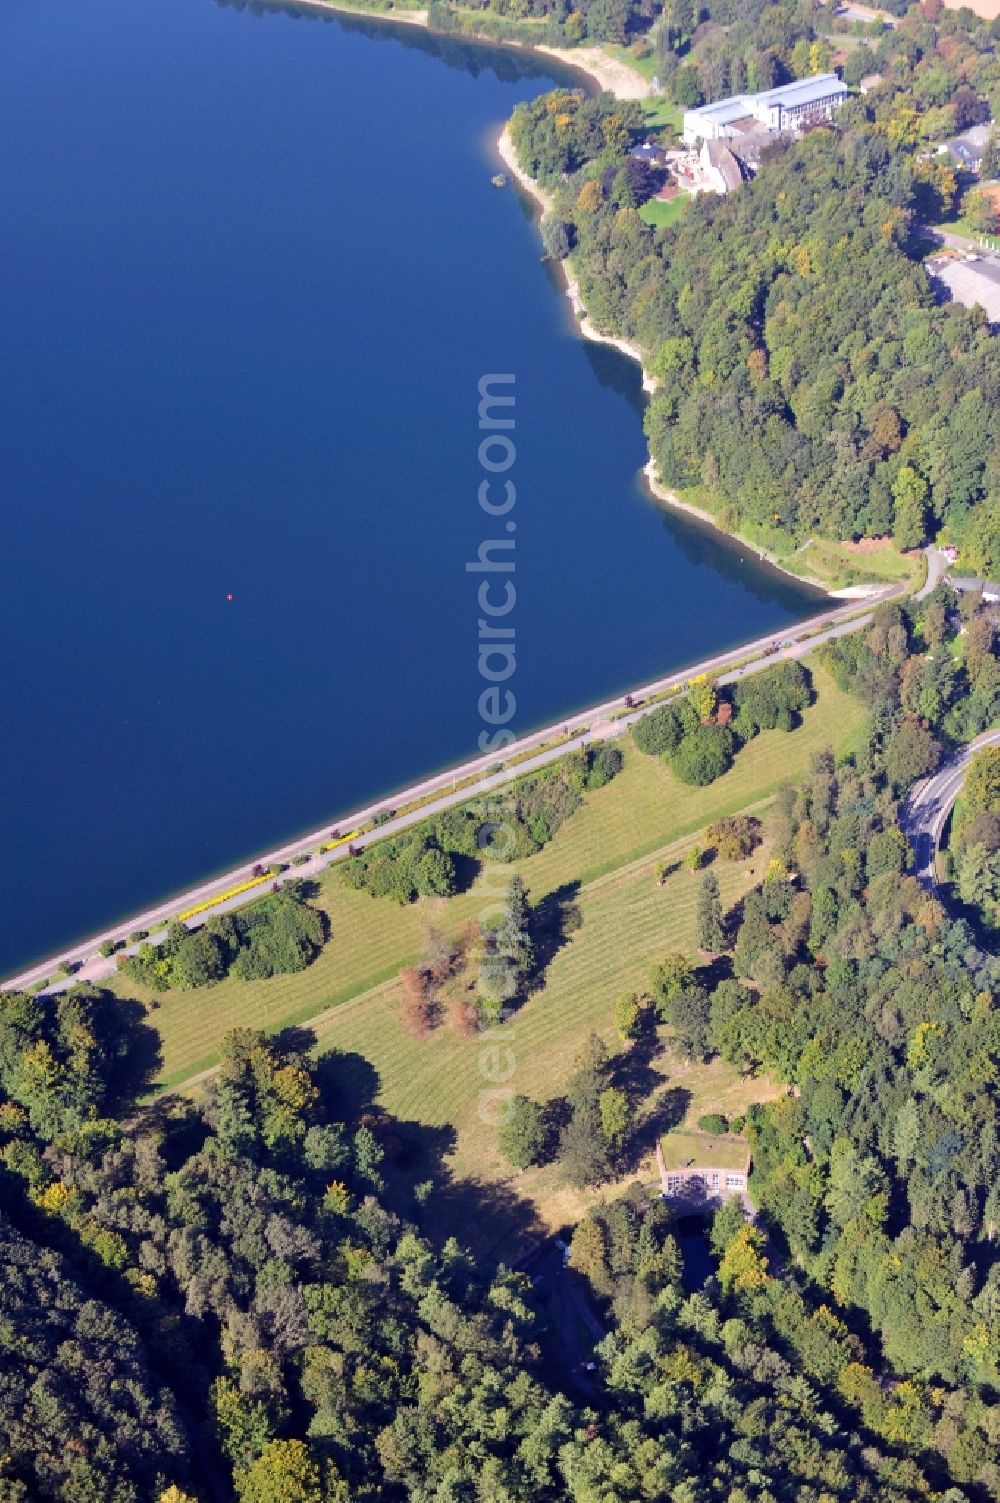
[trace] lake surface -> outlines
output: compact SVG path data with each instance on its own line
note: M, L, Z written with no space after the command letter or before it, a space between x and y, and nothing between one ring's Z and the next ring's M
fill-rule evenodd
M408 28L187 0L5 0L0 12L0 628L3 642L2 851L6 876L0 975L255 852L478 749L477 579L463 567L494 528L479 509L477 383L484 372L516 373L516 732L814 611L817 598L645 500L635 476L645 457L637 367L575 337L522 198L491 187L491 139L516 102L552 86L555 74L523 54L437 41Z
M686 1293L691 1294L699 1292L708 1280L716 1271L716 1264L712 1256L708 1233L710 1223L703 1218L688 1217L680 1219L674 1232L682 1260L682 1284Z

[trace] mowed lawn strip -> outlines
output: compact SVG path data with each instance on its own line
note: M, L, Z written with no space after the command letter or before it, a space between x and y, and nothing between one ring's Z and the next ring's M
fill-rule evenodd
M543 985L493 1037L458 1038L443 1026L421 1041L410 1036L400 1023L401 986L386 985L367 1007L331 1013L322 1028L319 1047L363 1056L378 1072L380 1101L395 1117L433 1127L451 1124L459 1134L451 1164L461 1175L504 1173L504 1164L498 1153L490 1103L496 1093L486 1075L485 1053L495 1044L514 1067L507 1085L543 1102L561 1093L577 1052L593 1030L617 1047L612 1015L614 999L623 991L646 989L652 965L673 949L694 953L699 875L682 868L657 885L654 858L644 858L626 870L588 884L574 900L583 921L550 962ZM767 861L762 849L751 862L715 864L725 906L730 906L754 883Z
M828 743L843 752L854 744L865 719L862 705L839 690L824 670L812 665L817 698L794 733L766 732L740 752L731 771L704 790L679 784L662 761L641 755L625 742L626 768L609 786L591 795L542 851L518 864L533 902L574 882L582 887L691 835L718 818L770 797L782 783L807 771L812 754ZM332 936L315 963L302 973L251 983L229 978L213 988L164 994L149 1019L161 1036L160 1084L172 1088L215 1063L224 1033L238 1025L274 1030L313 1019L386 981L419 957L424 931L430 921L456 933L464 921L480 915L512 868L492 869L488 887L481 875L468 891L451 899L427 899L404 907L343 888L334 871L325 876L316 901L328 916ZM117 991L151 1000L151 995L121 977L114 982ZM349 1015L361 1041L361 1009L350 1008ZM634 922L659 922L649 913Z
M645 857L584 887L575 899L583 921L550 963L543 988L529 997L513 1018L489 1036L458 1039L443 1025L422 1041L408 1034L401 1022L402 988L396 983L380 988L364 1005L331 1012L322 1022L319 1052L340 1051L336 1075L353 1092L359 1086L404 1126L403 1136L412 1142L424 1128L439 1151L444 1148L453 1180L477 1190L475 1225L466 1225L469 1193L435 1210L439 1235L455 1234L483 1255L517 1257L530 1226L534 1236L576 1221L596 1195L566 1186L558 1163L515 1175L497 1151L495 1123L503 1092L515 1089L543 1103L561 1094L578 1052L592 1031L602 1036L613 1053L622 1046L613 1026L613 1001L623 990L645 991L652 966L672 949L694 954L699 876L681 866L659 886L654 875L658 857ZM656 1112L665 1094L676 1093L673 1108L691 1128L709 1110L739 1115L751 1101L770 1099L782 1089L768 1077L746 1080L725 1063L689 1064L671 1054L668 1029L655 1030L661 1048L645 1059L646 1095L642 1112ZM726 908L753 886L767 865L766 845L749 862L714 864ZM651 1134L649 1150L627 1178L656 1183ZM508 1076L500 1089L491 1070ZM685 843L677 843L672 852L682 855Z

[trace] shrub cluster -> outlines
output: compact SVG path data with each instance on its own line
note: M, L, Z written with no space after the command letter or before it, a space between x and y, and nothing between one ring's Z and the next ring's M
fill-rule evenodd
M510 862L530 856L544 847L582 803L584 794L607 785L623 767L623 755L617 747L601 744L571 755L497 793L486 806L480 800L440 813L414 832L392 838L349 860L341 869L345 882L353 888L406 903L426 895L449 895L456 890L459 860L480 860L487 856L491 861Z
M236 913L218 915L193 931L180 922L171 923L162 944L142 943L136 955L121 958L119 969L130 978L160 992L175 988L185 990L218 982L230 973L242 980L263 979L304 969L317 954L324 940L323 918L319 911L306 902L299 883L290 883Z
M798 662L787 661L734 683L731 703L724 699L717 703L709 685L696 684L685 697L664 704L636 723L632 734L636 747L648 755L665 755L676 777L687 785L706 786L727 771L739 746L765 729L792 730L799 712L810 704L811 688L808 671Z

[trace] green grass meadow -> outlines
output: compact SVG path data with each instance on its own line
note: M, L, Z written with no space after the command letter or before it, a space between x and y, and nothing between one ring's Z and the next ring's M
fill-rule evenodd
M783 783L806 772L813 754L828 743L844 753L855 745L865 720L861 704L841 692L822 669L813 665L816 700L793 733L766 732L741 751L729 773L704 790L680 785L662 760L644 756L626 742L624 771L609 785L591 795L542 851L518 864L533 904L556 892L576 908L580 922L552 957L542 983L492 1041L483 1034L460 1038L443 1022L423 1040L403 1028L398 970L419 958L426 929L431 923L453 934L500 898L512 867L492 865L463 894L402 906L342 887L334 870L324 876L315 900L328 917L331 937L316 961L303 973L250 983L229 978L213 988L165 994L148 1017L162 1040L161 1088L197 1088L197 1076L213 1067L224 1033L237 1025L273 1030L309 1022L319 1054L334 1054L330 1067L354 1106L375 1102L406 1126L405 1141L427 1145L427 1169L444 1154L457 1197L439 1213L457 1233L480 1251L511 1254L522 1238L575 1220L587 1199L563 1184L557 1165L513 1175L498 1155L492 1113L496 1089L509 1087L543 1101L560 1094L578 1050L593 1029L619 1048L612 1022L613 1001L625 990L645 990L652 965L671 950L694 951L699 875L686 869L682 859L700 829L725 814L763 805ZM707 1110L735 1113L777 1091L768 1079L743 1080L721 1061L691 1066L673 1058L662 1031L644 1067L644 1111L671 1092L689 1127ZM762 847L746 863L715 863L725 905L731 905L762 877L768 854ZM635 1172L647 1183L656 1178L651 1151ZM122 995L143 993L121 977L114 985ZM452 996L472 984L464 976L452 984ZM666 860L672 869L661 885L656 870ZM471 1194L476 1226L467 1226Z
M639 215L645 222L655 227L659 227L676 222L684 212L690 201L686 194L682 194L669 201L650 199L639 208Z
M453 932L481 913L488 896L482 875L468 891L450 899L426 899L404 907L344 888L333 869L323 877L316 901L329 918L330 938L317 960L304 973L247 983L231 977L209 989L164 994L149 1018L160 1034L162 1052L161 1085L174 1088L215 1063L224 1033L238 1025L274 1030L314 1019L331 1010L344 1009L344 1038L361 1029L360 1010L346 1003L391 981L402 967L419 957L425 927L432 922ZM766 732L740 752L730 772L705 790L680 785L662 761L643 756L625 742L626 768L609 786L593 794L543 850L519 864L533 902L573 881L585 889L611 873L619 873L689 837L716 818L767 798L785 781L805 772L812 754L825 743L847 748L864 720L861 705L839 691L826 673L813 667L816 701L793 733ZM649 925L656 943L659 938L658 910L643 903L629 922ZM671 924L682 934L686 910L681 883L672 893ZM578 983L588 995L599 983L587 970ZM121 978L114 983L120 992L141 990ZM577 951L585 951L586 922ZM498 869L501 884L511 868Z

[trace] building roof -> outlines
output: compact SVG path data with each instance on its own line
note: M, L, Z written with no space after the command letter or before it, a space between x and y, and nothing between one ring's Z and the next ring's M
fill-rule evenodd
M631 155L639 160L657 160L662 161L666 155L664 147L658 143L650 141L646 141L632 148Z
M936 258L929 268L936 279L947 287L953 299L969 307L982 306L991 324L1000 324L1000 264L990 260L984 259L973 262L959 259L948 259L940 261Z
M749 1173L750 1157L749 1145L745 1139L734 1134L710 1134L697 1131L672 1130L660 1139L665 1168L671 1173L684 1169L715 1169L744 1174Z
M846 95L849 91L834 72L807 77L788 84L778 86L755 96L758 103L786 108L794 108L824 100L834 95Z
M737 135L728 139L726 144L737 160L753 172L759 168L764 152L779 142L787 139L787 135L762 129L758 126L755 131Z
M710 165L720 173L727 192L742 185L743 177L737 158L725 141L713 139L706 142L703 148L707 156Z
M720 124L732 125L741 120L752 120L753 118L748 102L749 96L739 94L684 112L688 115L699 117Z
M971 128L962 134L948 140L941 149L947 151L959 165L977 171L982 159L985 148L989 140L992 127L988 125Z
M833 96L846 96L849 91L834 72L810 77L773 88L757 95L743 94L728 97L685 112L685 120L692 118L710 121L717 125L734 127L745 121L747 129L753 129L760 121L754 118L755 109L774 107L794 108L825 100Z
M947 150L954 160L961 166L974 171L982 159L982 152L980 148L972 147L962 141L949 142Z
M962 144L972 149L982 151L989 141L993 130L993 122L969 127L963 132L945 143L949 148Z

